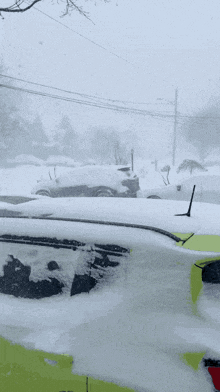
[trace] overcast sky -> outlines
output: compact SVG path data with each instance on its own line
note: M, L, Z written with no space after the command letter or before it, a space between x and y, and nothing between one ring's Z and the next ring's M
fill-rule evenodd
M220 80L220 0L171 0L167 1L159 0L113 0L107 3L101 2L85 2L84 9L89 11L90 21L74 11L71 16L61 17L63 7L48 1L37 4L36 8L22 14L4 14L4 19L0 20L1 48L1 57L6 67L8 75L76 92L113 99L136 102L146 102L148 105L136 105L134 107L153 111L173 113L173 104L167 105L167 101L174 101L175 88L179 88L178 109L182 114L190 114L206 105L209 100L219 96ZM68 114L78 131L84 131L91 126L112 126L119 130L134 129L144 138L144 142L155 148L160 145L159 152L163 147L163 139L168 141L172 136L173 120L168 118L160 120L146 116L124 114L45 98L17 92L18 98L22 95L25 104L23 108L28 117L40 113L48 132L63 114ZM61 95L62 93L16 82L17 86ZM8 4L10 0L1 0L0 4ZM1 78L1 83L8 81ZM69 29L57 22L65 24ZM58 22L47 17L55 18ZM38 11L43 11L47 16Z

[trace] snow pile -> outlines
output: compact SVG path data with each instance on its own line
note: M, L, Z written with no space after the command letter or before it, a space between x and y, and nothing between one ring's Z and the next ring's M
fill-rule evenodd
M6 169L0 168L1 183L0 184L0 195L21 195L26 196L31 195L31 191L36 184L40 180L49 180L49 170L51 174L53 178L54 176L53 170L48 167L44 165L38 166L29 165L20 165L13 168L8 168ZM59 175L67 173L70 167L58 166L56 168L56 173Z
M31 189L36 183L38 178L40 178L46 171L44 167L40 166L22 165L15 168L1 169L0 170L1 181L0 186L0 193L6 195L27 195L31 193ZM47 176L48 174L48 167L47 169Z

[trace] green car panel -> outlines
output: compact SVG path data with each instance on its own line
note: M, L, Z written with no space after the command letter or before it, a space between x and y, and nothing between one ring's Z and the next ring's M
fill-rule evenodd
M72 373L72 369L73 357L66 355L58 355L36 350L28 350L21 346L10 342L0 337L0 388L1 392L61 392L65 391L78 392L132 392L132 390L124 387L98 380L85 376L76 375Z
M128 388L116 385L112 383L105 382L100 380L96 380L92 378L89 377L88 380L88 392L134 392L133 390Z
M0 342L0 390L3 392L9 391L14 392L49 392L72 391L75 389L78 392L87 392L86 387L86 377L72 374L72 363L73 359L71 356L51 354L36 350L28 350L19 345L11 343L1 337Z

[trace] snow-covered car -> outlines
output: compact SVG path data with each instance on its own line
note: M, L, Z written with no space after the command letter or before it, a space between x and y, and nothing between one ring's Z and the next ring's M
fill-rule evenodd
M201 175L199 176L194 176L187 179L176 185L169 185L162 187L158 188L148 189L143 192L143 196L147 198L159 199L176 200L184 200L189 201L194 185L196 185L195 193L194 197L194 201L210 203L220 204L220 176L216 175Z
M13 390L12 384L18 389L48 392L70 391L85 392L129 392L212 392L214 384L219 391L213 372L218 370L220 354L219 286L220 234L220 206L193 202L190 216L176 216L187 211L189 203L160 200L134 199L118 199L116 205L114 199L81 198L53 199L46 198L16 205L1 202L0 209L0 314L0 342L1 352L7 352L7 358L0 356L0 380L4 380L5 390Z
M139 178L131 171L129 167L107 166L95 166L86 166L72 169L70 172L58 177L44 181L39 181L37 185L33 189L31 193L44 196L57 197L136 197L139 189Z

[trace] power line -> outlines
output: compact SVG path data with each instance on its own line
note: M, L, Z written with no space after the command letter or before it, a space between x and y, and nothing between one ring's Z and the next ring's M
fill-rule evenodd
M7 75L0 74L0 76L4 77L18 81L21 81L30 84L42 87L44 87L52 89L63 92L73 94L82 96L90 98L97 98L106 100L108 100L97 96L90 95L82 93L80 93L72 91L59 88L53 86L49 86L47 85L34 82L28 80L15 77L14 77Z
M35 7L32 7L36 10L49 18L54 21L78 35L89 42L98 47L108 52L114 56L115 56L120 59L132 65L132 63L131 63L127 60L113 52L109 50L105 47L97 43L89 38L85 36L80 33L79 33L75 30L66 25L54 18L49 15L41 10Z
M103 102L99 103L87 100L87 101L74 98L70 98L34 90L31 90L19 87L2 84L0 84L0 87L20 91L31 94L46 97L53 99L61 100L82 105L90 106L98 108L103 109L111 110L120 112L137 114L142 115L149 116L163 120L167 119L168 121L174 118L174 114L168 114L160 112L153 111L149 111L141 109L110 104L106 102L106 103ZM182 120L186 118L190 119L199 119L204 120L209 119L211 120L220 119L220 116L206 116L182 115L179 113L177 113L178 119L182 119ZM64 91L66 90L61 90Z
M114 105L107 103L103 103L99 104L91 101L87 101L74 98L63 97L59 95L57 95L46 93L41 91L31 90L19 87L6 85L7 84L0 84L0 88L1 87L7 88L13 90L22 91L30 94L39 95L44 97L48 97L53 99L57 99L69 102L71 102L85 105L90 106L98 107L98 108L114 110L122 112L129 112L139 114L141 114L160 117L173 117L172 115L162 114L163 113L152 112L144 110L134 108L115 105Z
M36 95L39 95L56 99L92 106L100 108L121 111L129 111L138 114L148 115L153 117L168 118L172 118L175 116L172 114L153 111L148 111L141 109L134 108L121 106L110 104L107 102L96 102L81 100L75 98L71 98L54 95L49 93L41 92L36 91L8 85L0 84L1 87L17 90ZM97 97L99 96L90 95L63 89L34 82L19 78L13 77L8 75L0 74L0 76L15 80L20 81L38 86L43 87L54 89L63 92L78 95L85 98L92 99L96 99L106 101L123 103L131 103L136 105L145 104L155 105L151 103L143 103L131 101L112 100L112 99ZM207 119L215 120L220 118L220 116L207 116L185 115L177 113L178 120L187 118L198 119L202 120ZM173 102L169 102L170 106Z
M166 120L168 121L174 118L174 114L165 114L161 112L142 110L144 109L138 109L130 107L126 107L104 103L99 104L95 102L82 100L74 98L70 98L53 94L31 90L14 86L7 85L3 84L0 84L0 87L23 92L35 95L46 97L53 99L61 100L66 101L72 103L83 105L109 110L120 112L129 113L140 115L151 116L152 118L156 118L162 120ZM199 116L191 116L178 114L179 119L189 118L196 119L220 119L219 115L215 117Z
M38 83L15 77L7 75L1 74L0 75L1 77L5 77L11 79L19 81L38 86L48 88L67 93L72 94L73 94L88 98L92 98L101 100L106 101L115 102L132 104L137 105L161 105L161 103L140 102L128 101L124 100L120 100L107 98L103 98L99 96L86 94L72 91L59 88L52 86L47 85ZM172 102L167 102L169 103L164 103L164 105L171 105L174 103Z
M128 107L119 106L115 105L111 105L107 103L105 104L98 104L94 102L65 97L60 96L38 91L21 88L19 87L0 84L0 88L1 87L24 92L45 97L49 97L49 98L61 100L69 102L83 105L90 106L98 108L111 110L120 112L137 114L146 115L153 117L162 118L171 118L174 116L155 112L151 112L134 108Z

